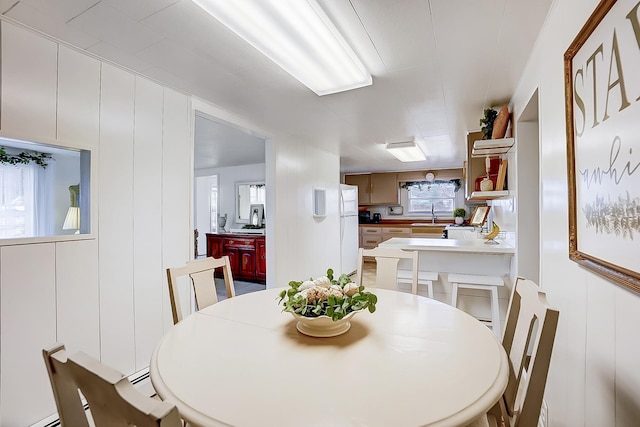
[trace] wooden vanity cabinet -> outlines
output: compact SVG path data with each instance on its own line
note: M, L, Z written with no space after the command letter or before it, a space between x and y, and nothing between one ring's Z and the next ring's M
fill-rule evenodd
M256 271L255 273L257 278L264 280L266 280L266 240L264 237L256 238Z
M234 234L213 234L207 233L207 256L218 258L225 255L229 257L232 273L234 279L263 283L266 281L266 252L265 237L261 236ZM216 276L221 275L221 272L217 272Z

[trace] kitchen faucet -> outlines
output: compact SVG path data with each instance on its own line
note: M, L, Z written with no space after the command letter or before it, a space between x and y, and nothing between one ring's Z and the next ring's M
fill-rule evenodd
M434 207L433 202L431 208L432 220L432 224L435 224L435 220L437 219L434 213Z

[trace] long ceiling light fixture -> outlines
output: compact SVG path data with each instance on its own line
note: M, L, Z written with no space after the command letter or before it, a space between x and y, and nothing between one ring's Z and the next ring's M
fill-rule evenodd
M389 143L386 144L386 150L393 155L402 162L424 161L426 158L425 154L420 147L416 144L415 140L408 140L410 141L405 141Z
M234 32L318 95L326 95L372 85L372 78L349 45L323 10L315 0L192 0L200 7Z

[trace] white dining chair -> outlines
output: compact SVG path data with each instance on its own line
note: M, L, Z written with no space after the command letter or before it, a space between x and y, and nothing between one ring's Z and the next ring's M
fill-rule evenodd
M235 290L229 258L227 255L220 258L215 258L209 257L195 260L188 262L185 266L177 268L167 268L167 278L174 325L184 318L182 311L179 298L178 283L178 278L184 276L188 276L193 284L197 310L200 310L213 304L218 302L215 284L214 273L217 268L221 268L223 273L226 289L227 298L235 297Z
M509 375L506 389L499 401L486 416L469 425L475 427L486 426L501 426L504 422L505 427L537 427L539 419L558 321L559 311L552 308L547 303L546 296L533 281L518 276L510 300L502 342L509 359Z
M64 427L125 427L129 426L148 427L182 427L182 421L175 405L168 402L146 396L136 389L123 374L82 352L68 354L63 344L57 343L49 348L43 349L43 357L49 377L61 424ZM85 411L79 392L83 395L88 404L89 411Z
M362 285L363 269L364 257L374 257L376 261L376 287L394 290L398 290L398 265L400 260L408 260L412 263L410 281L412 294L417 294L418 284L418 251L406 251L401 249L376 247L372 249L366 249L360 248L358 255L357 286Z

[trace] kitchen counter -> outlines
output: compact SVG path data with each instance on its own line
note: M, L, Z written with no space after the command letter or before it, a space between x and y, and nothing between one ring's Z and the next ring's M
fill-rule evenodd
M488 254L514 254L516 249L505 241L495 241L499 244L485 244L485 239L440 239L418 238L406 238L394 237L379 244L380 247L389 247L410 250L450 252Z
M422 226L426 226L445 227L454 223L450 220L438 220L433 224L430 219L422 219L414 218L416 219L392 220L387 219L383 219L378 223L360 223L359 226L367 226L390 227L403 227Z
M448 279L450 273L497 276L503 277L506 285L498 289L499 296L500 318L504 321L511 291L511 284L514 277L513 263L515 248L504 240L495 245L485 244L485 240L476 238L462 239L445 239L402 237L393 237L379 244L378 247L395 248L419 252L419 270L438 273L438 281L433 283L434 291L434 298L442 302L451 303L451 294L452 286ZM473 289L461 289L458 294L458 307L479 319L491 319L490 301L486 292ZM401 259L399 267L406 269L410 267ZM419 286L419 294L424 295Z

